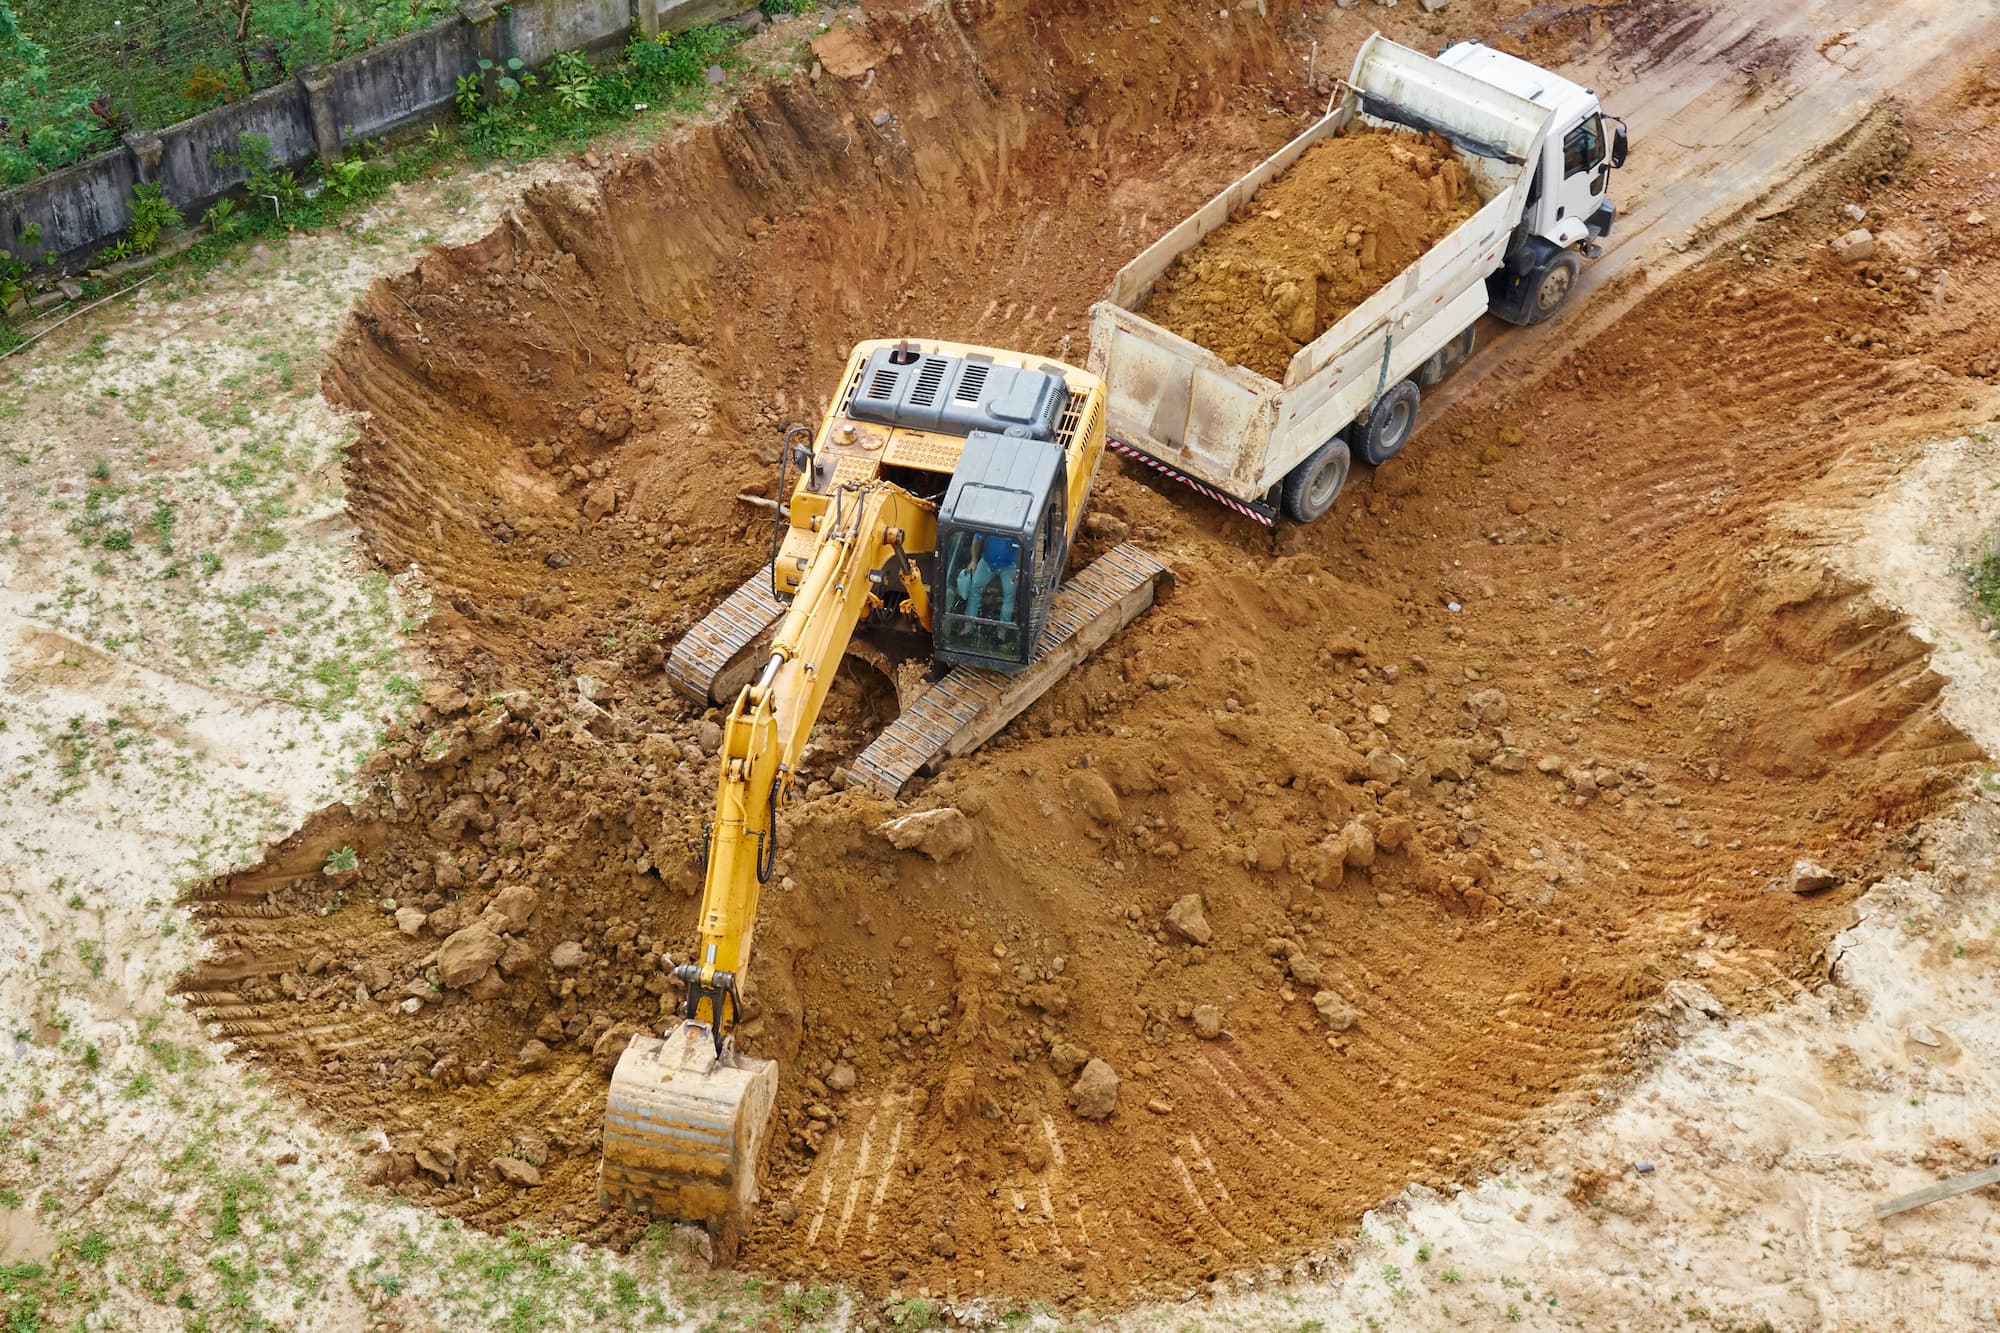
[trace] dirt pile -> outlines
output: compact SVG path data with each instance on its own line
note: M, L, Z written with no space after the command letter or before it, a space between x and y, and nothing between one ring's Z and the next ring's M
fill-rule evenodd
M1262 189L1231 221L1174 262L1158 282L1143 311L1154 323L1280 383L1292 357L1481 207L1476 188L1442 139L1390 132L1348 133L1312 146L1283 174Z
M1457 1180L1596 1096L1672 1021L1669 981L1693 975L1725 1006L1752 1004L1824 975L1824 941L1973 749L1941 722L1921 644L1853 587L1773 542L1770 514L1825 476L1829 449L1951 388L1830 335L1844 316L1771 277L1737 289L1702 272L1667 289L1523 402L1461 408L1312 528L1264 532L1108 464L1093 507L1175 566L1175 594L910 804L961 812L972 846L938 861L881 832L900 810L830 785L839 758L877 725L883 691L848 682L786 818L750 973L746 1049L784 1062L779 1117L749 1268L888 1291L1107 1300L1304 1258L1405 1183ZM350 506L385 565L419 564L439 592L436 644L455 672L369 766L365 799L325 813L256 869L197 895L215 957L186 984L217 1030L338 1127L384 1136L356 1162L388 1188L494 1228L529 1219L617 1242L641 1227L594 1202L606 1065L624 1034L671 1009L670 960L688 952L716 729L664 686L661 647L763 561L766 519L728 497L772 482L777 427L821 407L853 339L906 329L1081 359L1085 310L1122 262L1319 109L1261 82L1297 61L1251 9L1217 27L1207 6L1014 6L962 26L942 8L874 39L906 50L867 86L800 77L718 125L605 173L597 191L531 195L492 237L440 252L370 297L325 387L370 416L350 457ZM1801 855L1830 867L1842 886L1807 900L1772 890ZM357 874L320 872L338 845L361 853ZM1660 451L1658 439L1728 439L1729 449Z

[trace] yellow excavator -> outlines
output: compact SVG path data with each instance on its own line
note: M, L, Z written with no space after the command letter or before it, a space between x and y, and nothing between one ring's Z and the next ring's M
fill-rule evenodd
M849 782L893 798L911 778L988 739L1082 657L1146 609L1168 571L1134 547L1118 545L1065 585L1063 576L1105 445L1105 385L1086 371L1023 354L951 343L883 340L858 345L817 435L788 437L781 462L779 496L794 465L800 474L776 521L773 561L681 639L668 661L669 679L699 703L732 701L723 730L716 809L707 833L697 954L674 970L683 991L679 1023L662 1037L635 1036L619 1060L608 1095L599 1183L603 1205L706 1224L723 1259L732 1256L757 1198L757 1168L778 1092L777 1064L739 1052L734 1041L761 889L773 876L778 854L778 815L789 799L809 734L856 633L866 631L891 660L928 639L931 682L849 768Z

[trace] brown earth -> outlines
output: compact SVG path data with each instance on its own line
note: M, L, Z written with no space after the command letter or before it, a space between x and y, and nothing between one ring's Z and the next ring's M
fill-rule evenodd
M1293 356L1402 271L1481 206L1477 191L1442 139L1399 133L1361 131L1318 143L1238 211L1237 216L1167 268L1145 305L1143 313L1160 326L1281 383Z
M745 1047L784 1062L780 1120L747 1267L892 1291L1113 1300L1326 1254L1361 1211L1405 1187L1474 1176L1621 1080L1670 1025L1669 980L1694 977L1730 1008L1767 1004L1825 976L1825 943L1975 750L1940 719L1922 643L1799 544L1783 513L1809 495L1879 487L1895 468L1889 441L1972 407L1955 369L1926 362L1916 325L1990 328L1997 257L1980 248L1938 306L1895 262L1843 268L1808 210L1758 231L1769 264L1723 259L1667 286L1515 403L1475 394L1311 528L1264 531L1107 465L1094 508L1173 564L1176 592L991 743L914 797L970 816L973 851L944 865L894 850L872 830L892 808L815 781L785 821L780 873L762 914ZM531 193L500 230L374 290L324 382L334 400L371 414L350 459L350 506L385 566L420 565L440 595L432 640L452 674L374 762L357 808L327 810L257 868L196 895L216 955L185 987L223 1035L332 1125L390 1137L363 1165L389 1189L492 1228L528 1220L619 1243L640 1229L594 1202L604 1056L671 1005L664 960L692 941L697 849L713 786L703 722L663 686L660 648L762 561L765 521L729 497L771 484L777 427L816 414L853 339L906 330L1079 357L1086 309L1121 262L1319 110L1285 88L1307 32L1355 45L1384 13L1215 19L1212 7L1016 2L879 21L876 81L780 84L719 125L606 169L595 193ZM501 954L468 988L434 986L442 939L486 913ZM1087 1052L1122 1078L1109 1119L1076 1116L1062 1069ZM873 725L856 682L806 775L821 780ZM1843 886L1813 898L1774 890L1799 855L1839 871ZM1165 918L1192 893L1212 934L1198 944ZM352 883L313 873L338 844L362 852ZM538 1185L503 1181L501 1156L538 1166Z

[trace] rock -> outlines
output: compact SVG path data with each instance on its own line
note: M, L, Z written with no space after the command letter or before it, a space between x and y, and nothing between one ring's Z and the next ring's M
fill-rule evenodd
M484 923L475 923L452 934L439 948L437 960L440 981L447 987L465 987L483 977L499 959L505 948L505 942Z
M1344 846L1344 862L1347 867L1358 868L1367 868L1373 865L1376 854L1376 839L1366 824L1356 820L1349 823L1339 836Z
M852 80L864 77L882 58L881 52L869 39L865 29L857 26L843 25L814 37L811 42L811 49L817 61L828 72L840 78Z
M1268 828L1259 831L1253 839L1251 861L1256 869L1265 873L1275 873L1285 867L1287 859L1284 837L1278 830Z
M1148 1100L1145 1104L1146 1109L1153 1114L1164 1116L1172 1113L1172 1104L1164 1099L1156 1097Z
M1165 924L1168 929L1191 943L1206 946L1213 937L1212 928L1206 920L1202 900L1198 894L1188 894L1175 901L1165 915Z
M1519 773L1525 771L1527 764L1526 753L1516 748L1508 747L1497 751L1489 761L1489 766L1496 771L1508 773Z
M699 729L697 740L703 754L711 757L718 753L724 740L724 734L720 725L712 719L705 719Z
M428 921L428 914L419 909L408 907L401 907L395 913L396 925L402 933L414 937L421 933Z
M597 522L613 513L617 504L617 493L614 483L607 479L598 482L586 492L583 502L583 515L587 521Z
M828 1075L826 1081L828 1088L835 1092L844 1093L851 1091L858 1083L858 1074L849 1064L839 1063Z
M532 887L517 884L503 887L487 907L480 920L499 933L517 933L527 926L537 906L537 893Z
M470 752L471 741L467 728L461 723L453 723L428 734L419 749L418 758L424 768L443 768L462 761Z
M541 1172L533 1165L516 1157L505 1156L492 1159L491 1166L495 1173L506 1182L521 1188L532 1188L541 1184Z
M1087 514L1083 521L1083 529L1087 535L1116 543L1128 540L1131 526L1123 520L1108 513L1094 511Z
M1555 775L1561 773L1565 766L1564 760L1559 756L1551 754L1545 754L1536 760L1536 768L1539 773L1550 775Z
M1501 444L1508 447L1521 447L1525 442L1525 434L1523 428L1516 424L1503 424L1498 431L1498 439Z
M1821 892L1835 887L1841 881L1838 875L1810 859L1800 858L1793 863L1789 877L1790 890L1801 895Z
M1444 10L1450 0L1418 0L1419 6L1424 13L1432 13Z
M547 1065L550 1053L548 1046L539 1040L529 1039L518 1052L516 1059L517 1068L525 1072L539 1071Z
M1416 831L1414 822L1408 816L1396 815L1383 819L1374 836L1377 847L1380 851L1394 852L1412 843Z
M1878 251L1877 243L1871 232L1865 228L1856 228L1835 239L1831 244L1837 256L1844 262L1853 263L1864 262L1875 257Z
M1865 208L1853 202L1842 204L1841 211L1849 220L1858 224L1866 220L1867 213Z
M1463 781L1472 776L1474 764L1469 745L1465 741L1457 739L1445 739L1436 743L1429 752L1428 761L1430 771L1434 778Z
M1102 1120L1108 1118L1116 1109L1119 1080L1114 1070L1101 1059L1090 1059L1070 1091L1070 1101L1078 1116L1090 1120Z
M1195 1032L1198 1037L1209 1040L1218 1038L1221 1034L1224 1014L1220 1007L1213 1004L1204 1004L1193 1007L1192 1020Z
M420 997L410 996L401 1001L399 1006L403 1014L413 1016L420 1012L423 1006L423 1001Z
M933 1255L943 1258L952 1258L956 1256L957 1252L955 1241L949 1234L943 1231L939 1231L932 1234L929 1241L929 1249Z
M549 956L550 966L557 971L573 971L582 966L586 959L586 954L581 944L573 941L562 941L555 946Z
M622 1023L613 1025L602 1034L592 1046L593 1061L602 1073L610 1075L633 1037L647 1030L635 1024Z
M1057 1043L1051 1048L1049 1058L1053 1069L1059 1077L1068 1078L1087 1063L1090 1057L1086 1049L1071 1043Z
M1392 787L1400 782L1406 771L1407 765L1402 758L1385 749L1377 748L1370 751L1366 757L1366 778Z
M1292 977L1302 986L1310 987L1317 986L1322 978L1322 969L1318 963L1305 954L1301 953L1292 957L1288 963L1288 969Z
M915 850L936 862L947 862L969 851L974 841L971 821L956 807L941 807L936 809L914 812L885 822L875 830L899 850Z
M463 883L463 875L456 863L447 855L440 853L435 860L433 870L434 884L441 890L452 890L461 887Z
M1587 800L1598 794L1598 785L1593 771L1579 767L1569 771L1566 777L1571 790L1580 798Z
M1103 775L1093 768L1072 772L1067 782L1070 798L1098 825L1116 825L1122 818L1122 806L1117 793Z
M1316 993L1313 999L1313 1005L1329 1028L1336 1032L1343 1032L1351 1029L1358 1019L1358 1012L1335 992L1326 990Z
M1487 688L1467 696L1464 702L1467 710L1478 724L1486 726L1497 726L1507 721L1511 711L1509 703L1504 694L1497 689Z

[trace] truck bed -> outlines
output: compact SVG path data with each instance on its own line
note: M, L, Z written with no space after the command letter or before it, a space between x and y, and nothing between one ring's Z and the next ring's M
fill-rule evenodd
M1106 300L1093 307L1090 368L1109 383L1109 431L1121 452L1189 482L1266 522L1271 516L1267 495L1296 464L1369 409L1383 388L1407 376L1486 310L1485 278L1499 265L1522 209L1523 166L1547 125L1546 110L1376 35L1363 48L1345 95L1331 112L1176 226L1118 273ZM1293 357L1282 385L1163 329L1138 312L1169 265L1219 228L1315 144L1359 122L1412 133L1412 120L1449 133L1457 157L1484 201L1482 208Z

